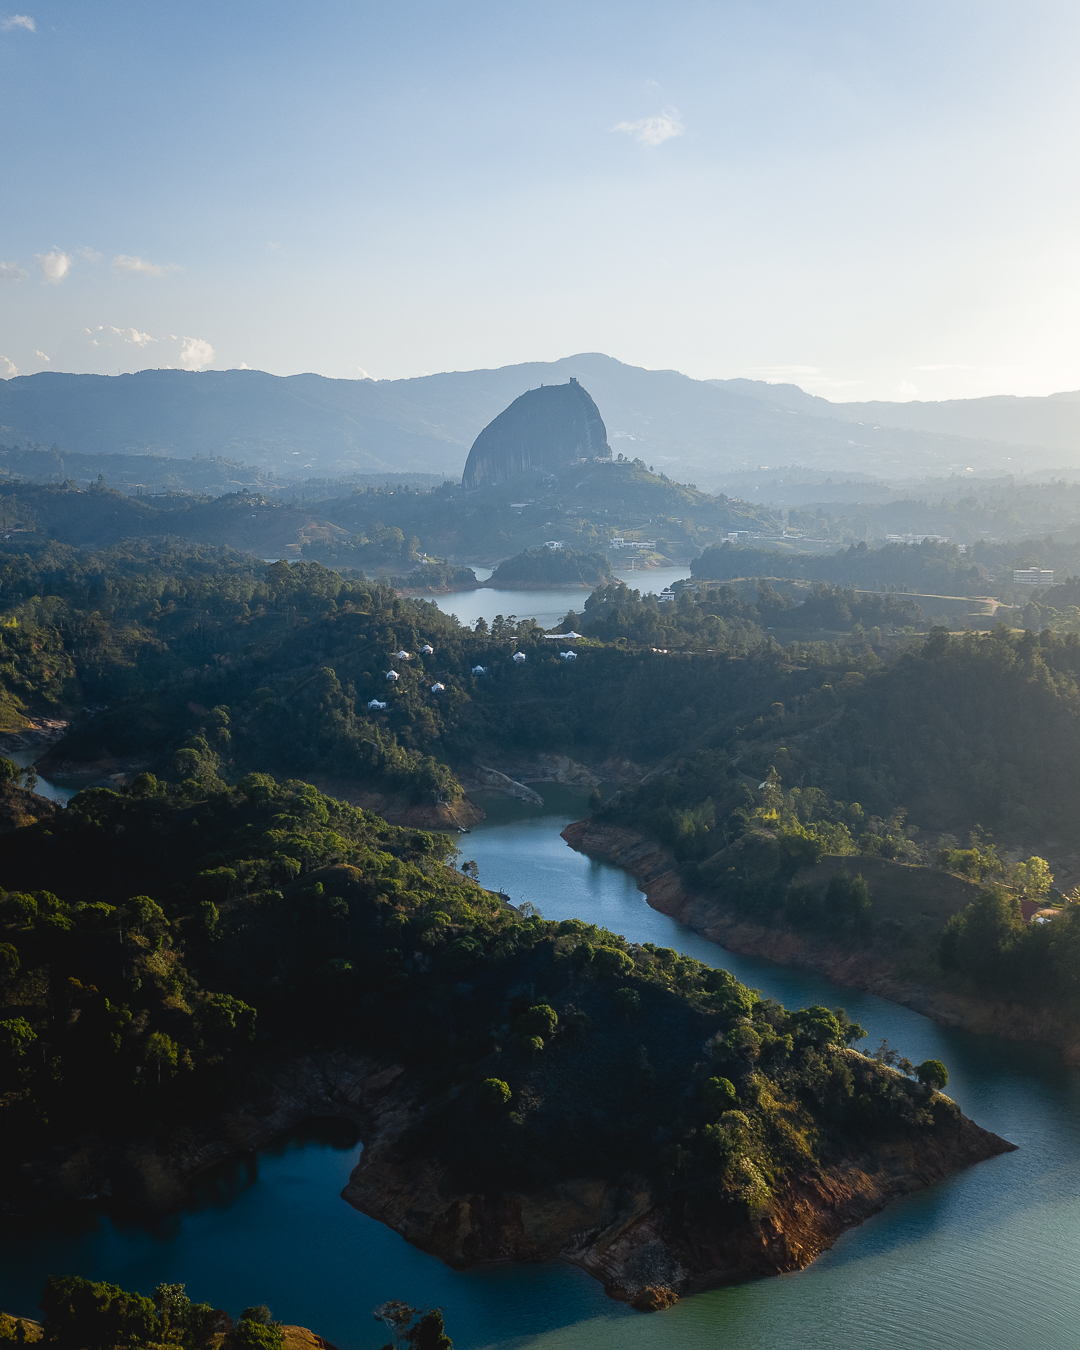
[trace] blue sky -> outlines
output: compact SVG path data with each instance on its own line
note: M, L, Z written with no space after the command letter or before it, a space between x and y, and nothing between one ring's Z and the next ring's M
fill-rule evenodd
M1079 7L1062 3L833 3L560 3L382 0L375 4L20 2L1 11L0 375L54 369L112 373L151 366L232 367L387 378L602 350L625 361L707 377L787 378L834 399L936 397L1080 388Z

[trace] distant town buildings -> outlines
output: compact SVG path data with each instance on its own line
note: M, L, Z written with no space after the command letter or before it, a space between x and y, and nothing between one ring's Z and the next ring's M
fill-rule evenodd
M549 540L551 541L546 541L544 546L553 551L563 549L564 545L563 541Z
M894 534L886 535L885 542L890 544L916 545L928 541L935 543L949 543L948 537L932 534L909 534Z
M1013 571L1013 585L1048 586L1054 585L1054 570L1042 570L1035 568L1019 569Z
M656 539L638 541L632 540L628 540L622 536L613 536L608 542L608 547L615 549L638 549L651 550L655 548L656 544Z

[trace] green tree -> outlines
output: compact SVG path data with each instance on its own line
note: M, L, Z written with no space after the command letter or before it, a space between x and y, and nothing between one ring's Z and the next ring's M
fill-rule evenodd
M129 1347L136 1350L157 1340L158 1316L152 1300L138 1294L125 1292L117 1286L70 1276L57 1277L49 1276L40 1303L44 1316L44 1342L55 1350L115 1350Z
M483 1080L478 1089L478 1097L482 1105L491 1108L498 1108L504 1106L511 1100L512 1092L506 1081L491 1077Z
M929 1059L916 1066L915 1073L918 1081L931 1090L943 1091L949 1080L948 1072L944 1064L939 1060Z
M20 969L20 959L16 947L10 943L0 943L0 983L4 983L14 978Z
M558 1015L549 1004L544 1003L533 1005L516 1019L515 1028L521 1036L536 1036L549 1039L554 1035L558 1024Z
M242 1317L221 1341L222 1350L283 1350L283 1337L279 1326L274 1323L266 1324L247 1317Z
M144 1060L147 1065L156 1065L157 1085L160 1086L163 1064L169 1074L175 1073L178 1061L179 1047L165 1032L154 1031L147 1039L144 1049Z
M1018 890L1025 898L1033 900L1043 900L1049 891L1054 879L1046 860L1033 856L1016 865L1016 877Z
M182 1339L187 1323L191 1302L186 1293L184 1284L170 1284L162 1282L156 1287L153 1297L153 1302L157 1311L162 1340L175 1341Z
M713 1077L706 1080L704 1088L705 1104L710 1113L721 1113L729 1110L737 1105L738 1099L735 1088L729 1079L722 1077Z
M453 1350L452 1340L445 1334L444 1320L441 1309L435 1309L426 1312L408 1334L409 1343L413 1350Z
M633 1017L640 1009L640 995L638 991L629 987L622 987L615 991L614 999L616 1007L625 1017Z

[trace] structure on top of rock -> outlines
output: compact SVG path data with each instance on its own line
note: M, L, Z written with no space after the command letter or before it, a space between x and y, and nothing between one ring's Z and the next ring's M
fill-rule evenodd
M567 385L542 386L520 396L480 432L470 451L463 475L463 486L468 489L502 483L530 470L556 472L578 461L610 458L611 454L605 426L594 400L573 376Z

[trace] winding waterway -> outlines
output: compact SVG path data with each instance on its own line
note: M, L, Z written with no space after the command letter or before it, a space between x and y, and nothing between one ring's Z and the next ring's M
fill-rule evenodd
M386 1341L369 1310L389 1296L442 1305L458 1350L718 1350L788 1350L1078 1350L1080 1339L1080 1075L1063 1067L1056 1052L940 1028L916 1013L814 976L725 952L650 908L626 873L568 849L558 831L584 812L584 793L544 783L542 809L486 794L487 821L460 840L464 858L478 861L482 882L534 904L550 919L575 916L724 965L742 980L789 1005L842 1004L878 1040L884 1036L912 1059L942 1058L951 1072L949 1091L971 1117L1020 1145L1018 1152L981 1164L922 1194L907 1197L846 1236L804 1272L686 1298L663 1314L641 1315L609 1300L587 1275L559 1264L454 1273L337 1198L360 1147L341 1122L315 1124L257 1155L217 1169L199 1182L188 1210L155 1223L137 1222L89 1202L64 1220L0 1229L0 1308L31 1316L46 1273L79 1273L149 1292L160 1280L186 1281L192 1295L236 1313L249 1303L268 1301L279 1318L312 1327L344 1350L374 1350Z

